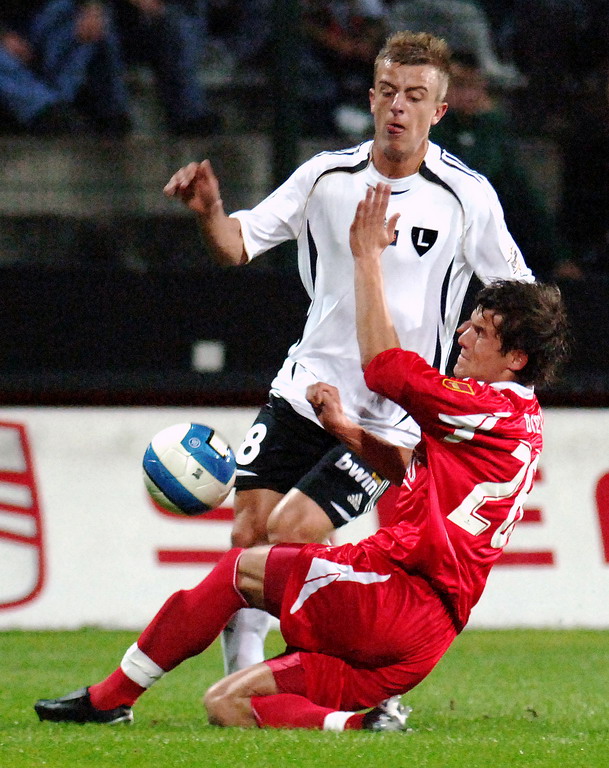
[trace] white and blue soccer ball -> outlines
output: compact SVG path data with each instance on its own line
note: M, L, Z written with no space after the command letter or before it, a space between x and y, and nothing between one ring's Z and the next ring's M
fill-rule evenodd
M143 460L144 480L147 491L156 504L175 514L190 516L199 515L216 508L226 499L234 484L236 469L235 456L227 441L215 430L207 426L194 423L182 423L165 428L153 437L145 452Z

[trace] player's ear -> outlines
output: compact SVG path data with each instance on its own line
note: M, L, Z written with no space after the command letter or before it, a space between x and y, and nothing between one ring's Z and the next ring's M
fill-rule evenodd
M508 366L511 371L516 372L521 371L526 365L528 361L528 354L521 350L510 350L508 357Z
M431 121L432 126L437 124L442 118L446 112L448 108L448 102L442 102L437 105L436 111Z

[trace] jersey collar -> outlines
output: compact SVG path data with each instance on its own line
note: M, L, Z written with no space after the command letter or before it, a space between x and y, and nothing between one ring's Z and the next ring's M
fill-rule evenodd
M375 186L380 182L391 186L391 194L398 194L409 191L417 187L421 182L421 178L418 172L407 177L399 178L389 178L379 173L371 161L366 170L366 182L371 186Z
M489 385L498 390L507 389L511 389L522 398L533 399L534 395L534 388L525 386L516 382L506 381L502 382L494 382Z

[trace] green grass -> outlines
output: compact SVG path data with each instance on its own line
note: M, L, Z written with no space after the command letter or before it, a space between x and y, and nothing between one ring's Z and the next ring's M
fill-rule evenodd
M405 698L414 709L411 719L414 732L388 734L222 729L208 726L200 702L204 690L222 674L218 644L200 658L189 660L155 686L136 704L134 725L110 727L39 723L31 706L38 697L60 695L106 675L117 665L125 648L135 640L135 633L92 630L73 632L0 632L0 766L14 768L134 768L209 767L282 768L286 766L345 768L489 768L593 768L609 764L609 632L581 631L466 631L426 681ZM277 633L270 638L270 650L277 653L282 647Z

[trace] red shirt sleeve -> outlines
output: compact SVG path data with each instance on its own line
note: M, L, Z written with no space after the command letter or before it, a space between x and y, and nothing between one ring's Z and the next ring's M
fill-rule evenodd
M380 353L369 363L364 372L365 381L369 389L394 401L403 407L408 407L404 401L409 399L410 380L425 375L425 368L432 374L438 375L437 371L430 366L416 353L397 348L393 348Z
M413 417L424 431L439 438L454 431L454 424L450 417L464 414L477 415L493 414L506 416L511 407L504 397L487 384L470 379L453 378L440 373L415 352L394 348L381 353L372 360L364 372L366 384L373 391L397 403Z

